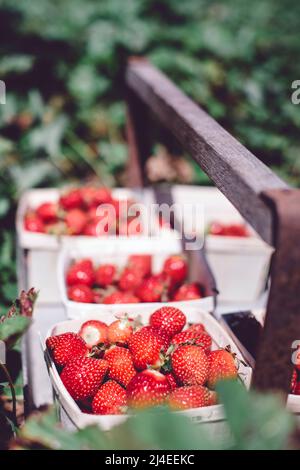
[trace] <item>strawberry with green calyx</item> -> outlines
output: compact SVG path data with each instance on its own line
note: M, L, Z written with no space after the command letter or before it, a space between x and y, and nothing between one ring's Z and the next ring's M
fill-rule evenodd
M180 345L185 344L194 344L203 347L203 349L208 353L211 349L212 343L212 339L210 335L205 332L198 332L194 330L188 329L179 333L172 338L172 344L176 344Z
M207 383L210 388L214 388L217 382L221 380L230 379L236 379L238 376L238 368L236 364L236 355L230 351L230 347L226 347L228 348L211 351L208 355L209 365L209 370L207 379Z
M163 353L164 349L164 340L157 335L145 328L141 328L141 329L137 331L129 338L128 345L130 351L132 355L134 365L136 369L141 370L145 369L150 366L153 368L158 369L164 364L165 358Z
M92 403L92 410L93 414L108 415L124 414L127 410L127 403L126 392L124 388L116 382L112 380L110 380L101 385L94 397Z
M95 346L101 344L107 344L108 340L108 326L104 322L97 320L90 320L83 323L79 331L79 335L83 338L87 345L90 349Z
M171 367L176 380L183 385L204 385L208 378L209 368L209 361L207 355L202 347L197 345L179 345L171 355Z
M87 356L89 350L83 338L76 333L68 332L59 335L48 337L46 341L46 345L50 355L57 366L63 367L71 360L75 358L80 357Z
M158 328L165 331L171 337L181 332L186 323L186 317L183 312L179 309L175 307L169 306L164 306L155 311L150 317L150 321L149 322L152 327Z
M108 378L114 380L126 388L131 379L136 375L136 371L134 367L132 356L129 350L126 348L118 346L114 346L109 349L105 351L104 358L108 362L109 368Z
M194 385L192 386L186 386L180 387L172 391L168 398L168 403L169 407L173 410L183 410L193 408L204 407L213 405L217 403L217 398L216 393L203 386L199 385Z
M123 314L115 321L110 324L108 328L108 338L109 342L122 346L127 345L129 339L132 335L137 324L132 318L129 318L127 314Z
M148 369L135 375L128 385L127 390L127 402L130 407L137 409L141 409L149 407L163 405L165 402L171 389L169 382L166 376L155 370Z
M84 400L94 396L102 383L108 370L108 364L106 360L89 357L79 357L68 362L66 366L63 369L60 377L67 390L75 401Z

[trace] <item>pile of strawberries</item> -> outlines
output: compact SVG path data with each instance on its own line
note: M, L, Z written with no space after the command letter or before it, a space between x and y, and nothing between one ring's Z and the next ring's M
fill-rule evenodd
M181 255L174 255L167 258L164 263L162 271L157 274L153 274L151 269L152 261L151 255L133 255L128 258L126 266L120 271L114 264L102 264L95 269L90 259L82 259L72 264L66 274L66 281L68 298L76 302L112 304L127 303L150 302L194 300L203 297L203 291L200 285L196 283L186 283L188 268L185 258Z
M186 317L181 310L170 306L163 306L151 314L148 326L142 326L125 314L109 325L97 320L90 320L83 323L78 333L66 333L50 337L46 341L47 349L58 369L62 381L69 393L84 412L104 415L125 413L129 408L138 409L167 404L172 410L181 410L217 404L217 397L214 388L219 379L237 378L238 372L234 356L228 349L211 350L212 341L203 324L186 325Z
M214 222L209 226L208 230L208 234L212 235L221 236L242 237L242 238L249 237L250 237L250 233L246 225L242 224L226 224L219 222Z
M26 213L24 221L24 227L27 231L57 235L73 235L100 236L112 234L115 235L141 235L142 229L138 213L128 216L128 210L136 201L125 199L120 200L114 198L110 189L103 187L92 187L88 186L69 190L60 196L58 202L44 202L35 209L30 210Z

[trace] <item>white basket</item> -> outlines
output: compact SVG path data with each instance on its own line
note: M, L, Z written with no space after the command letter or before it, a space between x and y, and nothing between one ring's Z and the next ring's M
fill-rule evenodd
M105 416L83 413L67 391L62 382L55 366L52 360L47 352L44 339L43 347L50 377L52 385L59 403L59 406L63 408L70 421L79 429L83 428L88 425L97 424L102 430L108 430L121 423L128 418L128 415L109 415ZM199 308L193 307L185 307L183 310L189 323L203 323L207 331L211 336L213 340L213 349L230 345L232 352L235 352L239 358L243 358L235 345L229 336L214 318L208 313ZM192 421L199 423L208 423L212 425L224 422L224 411L222 405L214 405L208 407L196 408L179 412L191 418ZM46 336L50 336L69 332L78 332L83 321L78 319L58 323L52 327ZM125 309L133 319L135 316L140 315L145 325L154 309L148 305L142 305L138 311L130 309ZM252 371L250 367L245 367L241 361L239 372L241 381L249 388L251 380ZM100 315L92 314L87 319L100 319L108 324L115 320L113 313L108 310Z
M57 189L34 189L25 192L21 198L18 207L16 219L16 223L19 245L22 249L27 250L27 266L28 284L33 286L40 290L39 299L39 303L56 303L60 301L60 293L56 275L57 271L56 266L58 253L61 248L71 246L75 248L83 244L87 243L91 246L95 245L104 253L117 252L127 247L129 251L140 246L147 247L149 251L155 250L154 246L160 244L167 244L176 250L180 250L180 241L176 232L166 229L159 228L158 222L155 220L154 215L150 211L151 236L144 235L130 236L120 236L110 235L106 237L72 236L57 236L31 232L24 229L24 216L29 208L35 208L44 202L57 202L59 198L61 191ZM115 198L124 199L131 198L138 203L143 203L147 208L151 201L149 198L149 191L139 189L129 190L124 188L112 189L112 193ZM148 221L146 215L142 213L142 224L147 228Z
M134 244L130 246L127 243L126 247L119 246L119 250L115 248L109 251L104 253L96 247L91 247L91 245L82 244L76 248L65 248L60 253L57 266L57 274L60 291L60 296L66 308L68 318L81 318L89 316L92 314L101 314L101 312L110 312L114 313L127 310L133 311L135 310L140 311L146 305L153 310L161 306L162 302L127 304L91 304L75 302L68 299L65 279L67 270L72 262L88 257L96 264L111 263L120 268L124 267L130 254L152 254L152 268L154 273L158 273L162 269L164 261L167 257L180 251L176 250L176 246L172 243L163 244L162 241L150 247L149 243L144 244L140 243L137 253L137 248ZM207 311L213 311L214 307L214 301L213 297L209 296L200 299L185 301L168 302L168 304L182 308L195 305Z

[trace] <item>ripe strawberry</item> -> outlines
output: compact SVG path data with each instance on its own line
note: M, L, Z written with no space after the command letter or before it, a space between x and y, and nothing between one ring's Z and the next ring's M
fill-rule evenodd
M94 396L102 383L108 369L108 364L106 360L87 357L80 357L69 362L64 368L60 377L66 388L74 400L84 400L87 398Z
M83 259L76 262L71 265L68 270L66 276L66 282L68 286L79 284L86 285L90 287L93 285L95 278L94 269L91 260L87 259Z
M86 225L87 223L87 215L80 209L71 209L66 213L65 218L65 222L67 226L68 233L72 235L78 235L83 233Z
M107 295L103 300L104 305L105 304L124 304L135 303L139 303L139 299L134 295L130 293L116 291L111 294Z
M44 223L48 223L55 222L57 218L57 204L55 203L49 202L45 202L38 206L36 210L37 215L39 216Z
M171 338L165 330L159 328L153 327L148 325L141 328L139 331L143 330L147 330L157 336L163 343L164 350L167 351L168 347L169 347L171 342Z
M89 287L85 285L81 284L75 284L77 285L70 286L67 291L68 297L71 300L75 302L88 303L93 303L94 299L94 295L92 289Z
M90 208L91 207L96 207L100 205L101 204L107 204L111 203L112 199L111 191L108 188L102 187L97 188L93 187L83 187L82 189L81 187L81 192L82 198L86 207Z
M136 291L136 294L142 302L160 302L162 298L164 291L164 285L162 281L155 276L151 276L143 281Z
M191 324L188 329L190 330L188 331L192 331L198 333L206 332L205 326L201 323L197 323L195 324Z
M173 255L166 259L163 266L163 271L167 276L171 278L172 282L176 284L182 283L185 279L187 275L188 270L186 261L183 256L179 255Z
M116 274L116 268L114 265L110 264L103 264L98 267L95 273L95 283L98 285L102 287L106 287L112 284L113 284Z
M161 329L165 330L167 334L171 337L180 332L183 328L186 322L186 317L182 311L175 307L168 306L164 306L155 311L150 317L149 322L151 326Z
M100 387L93 399L92 404L92 411L94 414L107 415L112 415L121 414L125 412L127 403L126 392L119 384L111 380L109 380Z
M104 357L107 361L109 366L109 378L116 381L125 387L126 387L130 381L136 374L136 372L133 364L133 360L131 354L129 350L123 347L118 346L114 346L106 351Z
M226 234L227 236L242 237L249 237L250 235L248 230L246 226L242 224L231 224L227 226L226 230Z
M185 345L177 347L171 357L171 364L174 375L179 382L184 385L203 385L207 381L209 370L209 361L205 352L201 347L194 345Z
M174 376L172 373L168 373L165 375L168 380L170 387L171 391L175 390L178 386L178 385Z
M128 405L134 408L143 408L160 405L164 404L170 391L170 385L168 379L162 374L160 372L148 369L137 374L130 382L127 388L127 399Z
M292 375L290 386L290 393L295 393L295 391L297 383L297 373L296 369L294 369Z
M105 236L112 232L111 231L108 223L98 219L99 218L96 218L89 221L88 222L85 227L83 233L86 236L91 236L96 237Z
M151 255L145 254L141 255L131 255L128 259L128 260L127 264L128 268L133 269L139 272L143 278L151 275L151 271L152 259Z
M193 330L189 329L183 331L172 338L172 344L182 344L186 343L195 344L199 346L203 347L206 352L209 352L211 348L212 344L212 338L207 333L202 331L198 332Z
M180 387L175 390L170 394L168 399L168 403L171 409L176 410L182 410L191 408L195 408L209 406L216 403L216 393L211 391L207 388L203 386L197 385L187 386Z
M40 218L34 213L29 213L25 216L24 221L24 228L29 231L39 233L43 233L45 232L45 228L44 224Z
M200 287L197 283L192 283L188 284L184 284L179 287L176 291L173 296L173 300L176 301L184 301L193 300L197 299L202 298L202 295Z
M73 189L60 196L59 202L60 206L65 210L69 210L74 209L81 208L83 204L82 194L80 189Z
M144 328L142 328L133 334L130 338L128 342L128 346L130 351L132 355L133 361L135 368L141 370L145 369L149 366L153 367L158 368L163 364L163 359L161 353L164 348L164 342L159 336Z
M208 356L209 362L209 371L207 381L207 383L210 388L214 388L216 384L219 380L229 379L233 379L237 378L238 372L233 355L225 349L218 349L210 352Z
M122 291L130 291L132 292L136 290L142 282L143 277L142 277L141 273L134 269L129 268L125 268L121 275L118 283L119 287Z
M96 320L90 320L83 323L79 331L79 335L84 339L88 347L91 348L96 345L104 343L105 344L107 343L107 339L108 327L104 322Z
M86 356L88 352L88 348L85 342L82 337L77 334L69 332L54 336L48 337L46 341L46 345L49 352L52 358L56 365L62 367L66 365L69 361L77 357Z
M108 339L110 343L115 343L119 345L127 345L129 339L133 333L133 328L134 320L129 318L126 314L123 317L111 323L108 328Z

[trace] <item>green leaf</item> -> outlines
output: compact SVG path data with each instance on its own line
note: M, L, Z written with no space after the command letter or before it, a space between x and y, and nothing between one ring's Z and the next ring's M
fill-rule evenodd
M15 316L13 317L7 318L2 322L0 322L0 340L4 341L11 345L12 341L14 344L18 338L25 332L31 323L31 319L26 317L20 316Z

